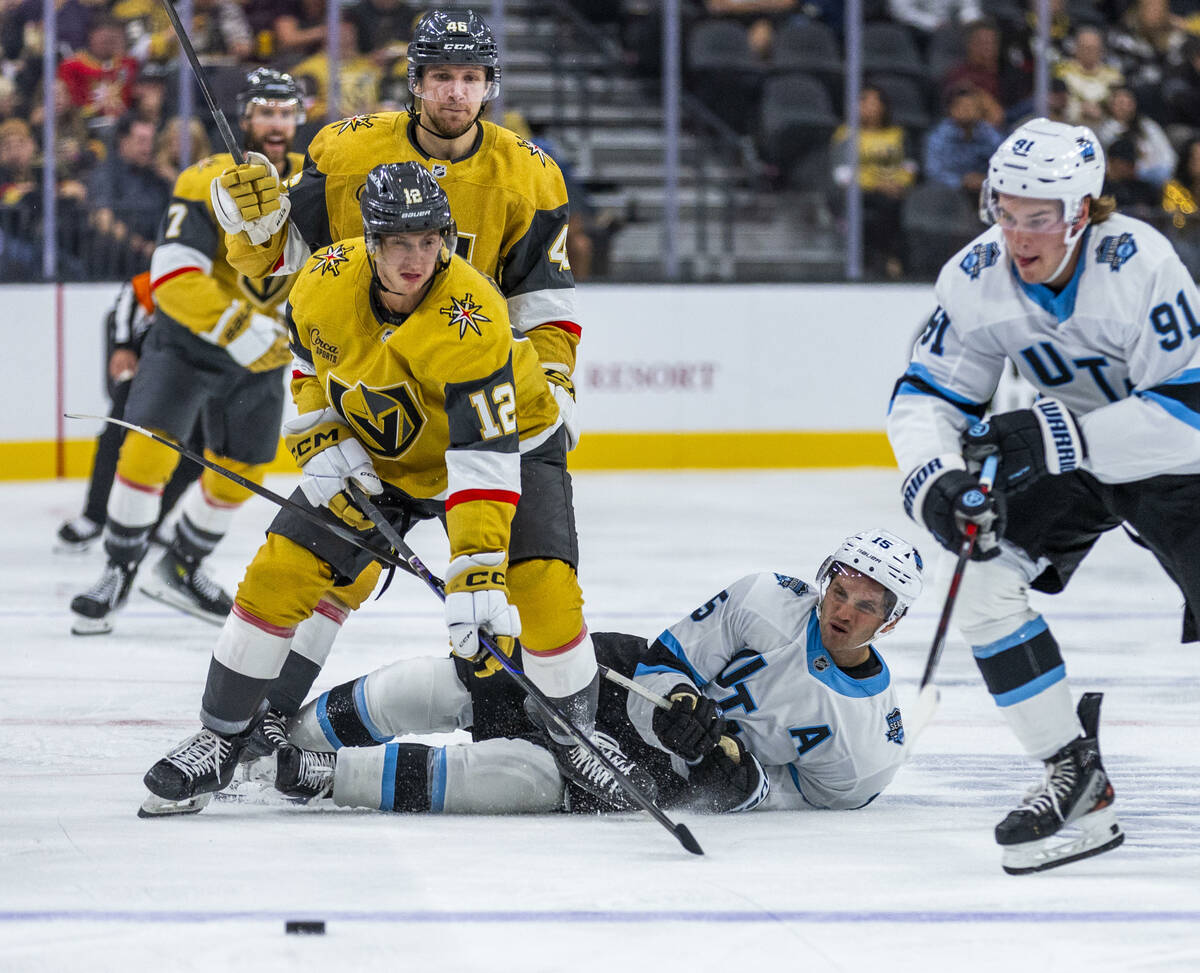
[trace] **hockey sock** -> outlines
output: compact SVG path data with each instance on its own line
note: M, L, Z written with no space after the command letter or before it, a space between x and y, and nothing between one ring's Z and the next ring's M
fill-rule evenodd
M978 667L994 700L1025 750L1032 757L1044 760L1079 735L1079 727L1066 678L1065 667L1058 644L1040 615L1010 634L987 644L973 646L972 650Z
M431 810L430 787L430 755L442 752L420 744L391 744L363 750L342 750L338 757L333 794L334 803L340 806L367 807L399 812L426 812Z
M104 542L105 549L110 561L129 566L139 564L147 551L151 527L157 518L161 500L160 491L154 488L141 485L117 476L114 480L108 503Z
M189 490L183 498L180 518L177 525L173 545L179 555L189 562L200 561L213 551L228 530L237 506L210 499L201 482Z
M348 615L348 608L329 598L322 598L312 616L299 624L279 676L272 684L269 694L272 707L289 717L296 715L316 680Z
M211 730L227 735L239 734L248 728L264 702L269 684L279 673L295 630L271 625L236 604L224 624L213 652L202 700L201 722Z

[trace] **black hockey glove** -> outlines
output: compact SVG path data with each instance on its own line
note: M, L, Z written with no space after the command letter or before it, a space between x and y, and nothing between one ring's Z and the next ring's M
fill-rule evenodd
M714 813L738 812L752 809L765 799L769 790L769 781L760 763L737 738L725 734L719 741L690 772L691 805L698 810Z
M725 728L725 721L721 718L715 701L698 693L694 686L682 683L675 686L668 695L671 706L670 710L655 708L652 718L652 729L664 747L690 763L695 763L715 747Z
M962 459L956 456L937 457L916 470L906 479L903 490L905 509L913 519L924 525L941 545L956 554L965 536L966 524L975 523L979 529L971 560L988 560L1000 554L999 540L1003 537L1006 522L1004 496L996 492L983 493L977 479L962 469Z
M1078 469L1087 454L1085 441L1072 415L1062 402L1053 398L1038 399L1031 408L996 414L970 427L963 435L963 454L970 472L977 473L987 455L998 454L1000 460L996 486L1008 492L1021 491L1046 475L1056 475Z

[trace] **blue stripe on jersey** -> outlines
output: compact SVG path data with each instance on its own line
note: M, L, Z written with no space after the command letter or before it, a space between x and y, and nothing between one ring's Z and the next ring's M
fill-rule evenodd
M980 659L990 658L1019 644L1029 641L1039 634L1048 630L1043 617L1039 615L1038 617L1025 623L1013 633L991 643L972 647L972 651L975 658Z
M1021 279L1014 264L1010 261L1010 269L1014 279L1023 292L1035 303L1043 309L1055 315L1057 321L1061 323L1069 319L1074 313L1079 282L1087 264L1086 254L1091 230L1090 225L1085 231L1078 245L1079 257L1076 268L1068 284L1057 294L1044 284L1028 284Z
M937 381L927 367L917 362L910 362L904 377L911 376L918 379L927 384L936 391L939 396L954 404L973 409L978 409L980 404L966 397L951 391ZM896 391L895 395L928 394L917 386L904 382L902 377L900 385Z
M864 679L856 679L846 675L834 662L821 640L817 609L812 609L807 626L806 650L808 670L813 677L834 691L846 697L864 698L877 695L885 691L890 684L890 671L880 655L881 671L874 676ZM828 664L823 670L816 667L814 662L819 658L824 658Z
M364 689L365 677L355 680L353 691L353 695L356 713L367 731L376 742L385 743L392 739L392 735L385 734L374 725L369 715Z
M389 811L394 810L396 779L396 770L400 744L386 744L381 782L380 810Z
M799 775L794 764L789 764L788 769L792 782L803 801L811 807L816 807L806 798L800 785Z
M343 745L337 736L328 717L327 708L328 692L324 692L318 698L315 711L317 720L323 734L328 742L336 749L340 749Z
M444 809L446 786L447 764L447 756L445 746L432 749L433 758L430 770L430 811L434 813L441 813Z
M708 685L710 680L704 679L690 663L683 648L679 642L669 630L666 630L657 638L686 668L696 686L702 688ZM668 669L656 669L647 667L645 671L671 671ZM643 667L639 665L637 671L641 671Z
M1176 419L1194 428L1200 429L1200 413L1190 408L1178 399L1152 391L1145 391L1136 393L1140 398L1154 403Z
M1037 695L1050 686L1055 684L1065 678L1065 665L1059 665L1025 684L1008 692L999 694L993 697L996 704L1001 707L1007 707L1023 701Z

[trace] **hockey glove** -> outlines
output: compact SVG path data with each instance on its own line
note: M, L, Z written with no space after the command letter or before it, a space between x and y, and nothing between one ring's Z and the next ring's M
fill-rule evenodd
M769 791L769 781L760 763L737 738L726 735L719 738L718 744L690 771L689 780L692 792L691 803L699 810L715 813L737 812L750 810L765 800Z
M352 478L368 495L374 496L382 493L382 485L368 453L334 409L327 408L305 413L284 423L285 443L303 474L299 487L312 506L324 506L349 525L359 530L369 530L374 526L344 491Z
M213 328L199 336L222 348L240 365L255 373L270 371L282 367L291 361L289 338L283 325L275 317L257 312L246 302L239 300L233 302L222 314Z
M217 221L227 233L234 234L245 232L251 244L258 246L266 243L287 221L291 204L288 195L283 192L277 169L263 154L255 152L246 152L244 164L227 168L211 181L210 198Z
M667 694L672 707L668 710L655 708L652 718L652 728L662 745L669 751L676 754L689 763L696 763L716 746L726 727L715 701L701 694L691 684L679 683Z
M575 417L576 399L576 391L571 377L564 371L554 367L545 367L544 372L552 394L558 406L561 420L567 436L567 451L573 450L578 443L580 431Z
M996 414L970 427L963 435L964 456L969 472L977 473L987 456L998 453L1000 459L997 487L1009 492L1019 492L1046 475L1057 475L1078 469L1087 455L1086 443L1072 415L1061 401L1053 398L1038 399L1031 408Z
M479 654L479 631L495 636L518 637L522 629L517 608L509 604L505 575L507 555L497 552L457 556L449 565L445 587L446 595L444 607L451 651L462 658L471 659Z
M925 527L944 548L957 553L965 536L968 523L976 523L978 531L971 560L988 560L1000 554L999 540L1003 537L1006 521L1004 496L997 492L982 492L977 478L965 472L962 458L953 454L933 459L910 474L902 488L905 508L910 517Z

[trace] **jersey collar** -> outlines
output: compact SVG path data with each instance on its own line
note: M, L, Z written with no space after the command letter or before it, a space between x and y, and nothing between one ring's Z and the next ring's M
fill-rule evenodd
M1079 241L1079 256L1075 270L1067 285L1057 294L1045 284L1028 284L1021 279L1010 259L1010 271L1018 285L1031 300L1046 311L1054 315L1058 323L1062 323L1071 317L1074 312L1079 283L1087 261L1087 251L1091 228L1089 224Z
M417 138L418 122L416 116L411 116L405 129L407 137L414 150L426 160L434 160L434 157L425 152ZM475 124L477 128L476 137L470 149L462 155L454 159L448 160L450 164L458 163L470 158L478 152L482 145L484 136L484 127L481 119L477 119Z
M807 667L812 676L840 695L859 698L875 696L886 690L890 684L890 672L883 658L876 653L881 667L877 674L864 679L856 679L843 672L835 663L832 656L824 647L820 634L818 612L814 607L808 620L806 645Z

